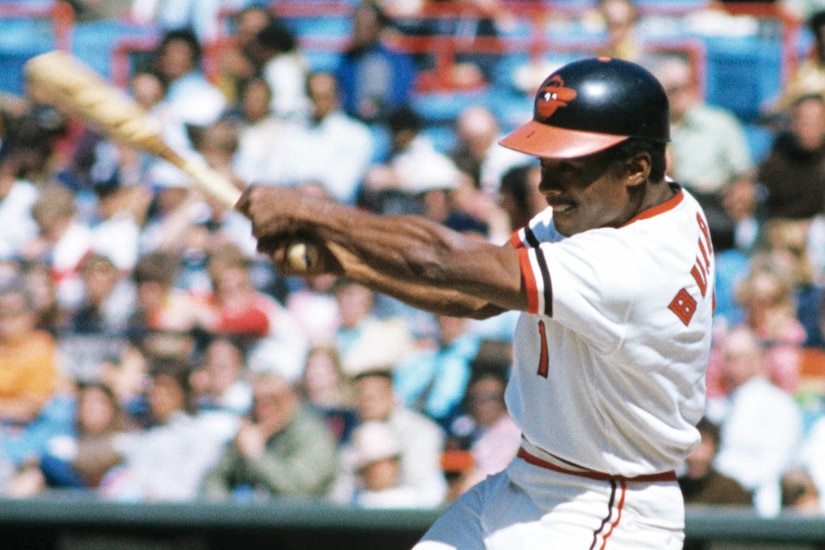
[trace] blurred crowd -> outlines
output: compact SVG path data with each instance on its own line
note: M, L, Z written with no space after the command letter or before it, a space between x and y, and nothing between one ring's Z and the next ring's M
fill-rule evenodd
M513 314L478 321L426 314L341 277L285 278L257 249L246 218L198 191L180 169L140 151L121 146L31 96L0 98L0 494L17 499L70 490L107 500L137 502L207 499L258 500L295 495L362 507L437 508L510 461L520 446L520 433L505 410L504 391L512 361ZM501 243L547 205L537 191L539 172L536 160L497 146L503 127L488 105L467 104L453 123L451 147L439 148L411 102L416 83L433 59L388 47L387 33L467 32L463 29L412 29L393 24L395 16L422 8L415 1L353 4L351 34L334 70L311 71L293 31L266 6L245 2L171 2L73 2L81 17L115 17L127 7L164 29L153 52L130 76L129 91L180 155L217 170L241 190L251 183L294 186L374 213L423 215L478 238ZM769 151L757 157L736 114L707 103L689 57L651 54L634 29L641 17L631 0L601 0L585 17L603 22L606 38L601 53L638 61L657 75L671 99L670 177L698 197L706 209L718 267L715 337L707 376L708 404L701 443L679 474L687 503L746 507L766 517L783 513L825 515L825 30L825 15L803 14L815 47L764 110L763 122L773 135ZM204 70L207 10L234 9L232 42L219 55L217 75ZM489 81L491 56L458 59L451 75L458 87ZM503 6L479 0L456 0L489 16L473 30L495 36Z

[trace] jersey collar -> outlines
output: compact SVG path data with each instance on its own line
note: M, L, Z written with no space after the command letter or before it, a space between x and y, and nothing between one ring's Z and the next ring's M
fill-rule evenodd
M677 190L676 194L664 202L647 209L638 214L619 227L625 227L639 220L649 219L674 209L684 200L684 190L677 184L670 182L667 183Z

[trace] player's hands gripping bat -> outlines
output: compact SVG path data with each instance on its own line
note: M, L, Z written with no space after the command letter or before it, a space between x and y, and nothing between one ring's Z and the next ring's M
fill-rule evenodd
M179 155L165 142L157 128L153 126L145 111L127 94L107 81L68 52L56 50L30 58L24 68L29 93L34 100L54 107L65 114L80 120L112 140L150 153L171 163L188 174L199 189L228 208L233 208L241 195L241 190L204 164L195 163ZM290 245L287 254L287 260L294 271L300 273L307 271L319 255L314 244L298 241Z

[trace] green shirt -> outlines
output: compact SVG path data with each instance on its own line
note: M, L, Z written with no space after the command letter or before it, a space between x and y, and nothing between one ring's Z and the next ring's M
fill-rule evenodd
M669 176L689 190L707 194L717 193L729 182L754 169L754 161L743 125L735 115L723 109L705 104L698 104L690 109L679 123L672 125L670 149L673 156L673 166L668 171Z
M322 418L309 408L303 407L298 410L290 423L285 429L269 438L263 455L255 459L248 458L241 454L233 442L229 443L216 464L208 471L203 480L201 490L202 495L208 498L228 498L236 488L247 486L257 493L263 493L271 496L324 497L335 479L338 466L337 444L334 437Z

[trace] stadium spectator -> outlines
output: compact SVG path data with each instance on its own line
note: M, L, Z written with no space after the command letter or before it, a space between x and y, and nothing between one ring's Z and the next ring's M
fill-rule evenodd
M514 231L526 226L530 219L546 207L546 202L544 198L538 191L538 183L540 179L540 167L536 164L523 164L508 169L502 176L499 189L499 205L507 215L509 228Z
M654 73L663 85L670 101L671 127L671 139L668 149L668 172L673 179L691 191L700 201L709 217L709 223L713 225L719 217L730 217L723 206L723 194L729 186L752 186L756 167L743 124L734 113L705 102L692 65L688 59L675 55L666 57L656 62L653 69ZM747 196L739 193L740 199ZM749 199L756 200L753 194Z
M172 252L160 251L142 255L132 274L136 287L137 305L129 320L129 330L138 335L146 331L174 331L183 332L190 331L195 325L196 300L193 296L176 287L175 281L180 265L180 256Z
M353 448L353 460L356 473L356 485L351 504L358 507L371 509L378 508L400 509L407 508L430 508L429 504L421 501L415 489L401 484L401 455L402 449L392 428L380 421L367 421L358 426L352 434Z
M59 301L57 293L57 282L54 278L49 264L49 257L45 258L37 258L31 261L23 262L22 266L25 273L26 288L31 297L38 320L37 327L53 334L65 329L68 311Z
M255 242L251 235L251 225L244 216L225 204L208 194L196 193L201 200L196 200L191 206L189 223L182 228L185 240L184 262L194 255L198 260L202 260L216 249L226 244L232 243L240 247L250 260L256 256ZM237 120L225 117L193 133L196 151L202 156L205 163L237 188L239 192L245 187L245 183L236 170L241 140L240 129Z
M717 216L714 226L724 226L728 220L733 225L733 239L732 246L746 253L750 253L758 244L763 223L762 206L764 191L763 187L746 178L735 180L722 189L721 199L724 215ZM711 230L716 231L716 227Z
M7 136L0 146L0 261L7 261L16 259L27 243L36 238L39 230L35 221L31 214L31 210L36 201L39 194L39 188L29 181L19 177L20 168L23 162L23 152L17 149Z
M12 489L16 497L34 496L45 491L59 489L74 489L94 493L108 471L120 463L121 458L115 449L115 440L121 434L134 429L112 390L104 384L94 382L79 384L72 399L73 427L69 433L57 435L49 440L45 452L37 459L29 462L12 483L17 486Z
M51 278L55 285L57 301L62 309L71 309L77 306L82 294L82 284L78 271L81 260L93 247L91 228L78 217L74 194L68 189L57 183L53 183L41 189L37 200L32 206L31 213L39 229L39 235L28 242L21 251L22 258L30 261L44 260L49 267Z
M639 63L643 63L643 58L647 52L640 30L641 17L638 6L633 0L600 0L597 4L592 15L601 27L605 35L604 43L596 49L595 54L600 56L613 57Z
M228 438L235 434L243 416L250 412L252 400L252 390L246 365L245 344L242 338L234 338L230 336L215 336L205 344L200 362L195 366L190 378L194 403L199 415L216 430L224 430Z
M239 89L239 98L236 111L227 115L238 124L238 150L234 160L234 171L243 182L279 183L279 172L288 161L285 144L290 138L293 127L282 119L275 116L270 109L272 90L266 80L261 77L254 77L245 81Z
M336 331L340 322L338 302L333 292L337 279L336 275L320 275L306 278L303 285L297 286L291 290L285 300L286 308L295 319L301 329L302 333L310 345L332 345Z
M307 114L309 106L305 84L308 72L308 66L299 47L295 33L282 21L275 19L258 31L253 39L244 46L244 53L256 68L256 72L264 78L271 88L270 110L277 118L299 120Z
M345 372L351 376L367 367L377 364L383 366L394 365L412 349L413 339L409 325L405 319L397 316L387 317L380 315L376 305L376 293L364 286L346 278L340 278L336 281L333 293L338 303L339 323L335 333L333 343L339 351Z
M132 164L138 160L128 157L135 152L107 140L100 140L95 147L94 162L89 169L91 188L94 193L95 205L92 219L88 222L92 233L92 249L109 257L121 275L127 275L135 266L138 259L141 227L152 196L144 187L139 185L142 175L141 168ZM135 173L129 174L130 169ZM131 182L126 178L133 178Z
M737 326L727 333L722 341L725 375L733 389L720 423L721 430L719 450L714 463L719 472L736 480L746 489L754 493L755 512L763 516L774 516L780 511L780 479L782 473L788 466L803 435L802 412L791 395L771 383L764 375L764 352L754 331L746 326Z
M736 288L736 299L742 306L745 316L744 323L752 329L765 349L764 373L772 382L792 395L799 385L799 372L802 348L807 339L806 329L797 316L797 296L796 291L799 276L795 266L787 261L787 257L769 253L758 253L751 257L749 271Z
M174 149L183 154L192 153L192 144L188 134L187 126L205 126L215 121L226 108L226 99L220 90L208 80L203 67L203 48L198 38L191 29L181 28L165 31L153 54L153 68L161 78L166 92L161 104L167 118L163 130L165 136Z
M30 459L39 457L45 450L47 441L56 434L64 432L67 428L66 415L63 399L66 390L65 381L59 369L59 357L55 338L49 333L38 328L38 318L31 295L26 287L25 274L0 283L0 455L11 461L15 467L21 467Z
M451 499L462 493L486 477L502 471L516 455L521 444L521 432L507 412L504 400L504 395L508 374L505 365L483 365L474 361L472 374L467 386L463 403L463 414L457 417L449 426L447 442L445 446L445 459L450 457L450 451L463 451L469 454L470 462L459 467L456 478L451 483Z
M792 514L806 516L822 516L824 512L819 492L810 474L805 468L793 467L784 472L781 479L781 510L783 514Z
M149 382L146 394L151 424L145 429L118 437L115 448L123 461L109 471L101 482L99 490L102 497L109 500L132 502L189 501L197 498L201 479L219 457L221 448L225 441L222 434L218 434L196 415L189 381L191 366L187 359L176 358L150 358Z
M410 105L404 105L389 113L387 122L390 144L387 156L371 166L360 190L358 201L360 205L370 210L381 213L420 213L424 210L423 195L432 190L442 190L446 192L457 188L460 182L461 174L451 159L437 149L428 135L424 132L425 126L423 119Z
M330 196L341 202L353 203L368 167L375 153L375 145L372 132L365 124L349 115L341 109L339 83L333 72L312 72L306 79L306 88L311 104L310 114L302 124L292 130L286 153L288 160L282 167L280 183L296 185L311 183L318 185ZM318 153L323 151L324 161L319 163Z
M135 289L129 277L130 271L120 272L108 256L94 251L85 256L81 262L79 270L83 283L84 292L82 300L69 319L68 330L72 333L105 335L115 337L123 335L127 327L129 317L135 305Z
M344 372L337 349L333 345L313 345L307 356L300 382L300 389L307 402L325 418L339 445L349 440L353 428L357 421L357 417L354 407L352 381Z
M211 499L259 500L280 496L324 497L335 478L337 466L336 440L320 416L307 406L296 387L283 377L273 373L262 373L255 377L252 391L253 399L251 412L241 425L235 437L225 448L220 458L204 477L200 490L201 496Z
M825 347L825 336L822 331L822 319L820 309L823 302L823 289L821 276L813 262L810 234L811 225L805 220L776 219L766 223L763 229L763 242L766 252L777 262L786 265L793 282L793 290L796 307L795 314L805 329L806 339L802 344L807 347ZM758 253L752 256L757 258L762 254Z
M123 275L106 255L92 252L86 255L80 264L80 275L83 281L83 297L76 309L66 313L65 320L54 329L59 331L57 341L60 350L62 370L77 382L90 382L98 379L102 365L115 360L126 344L129 321L136 304L135 287L128 272Z
M825 180L820 169L825 155L825 98L817 93L799 97L790 108L791 117L788 128L777 133L767 154L758 167L757 180L764 186L767 193L764 206L767 220L779 218L811 221L816 216L825 213Z
M721 473L714 467L714 461L718 453L720 433L719 426L704 417L697 425L701 438L699 446L687 457L684 470L679 476L679 484L682 490L686 504L691 504L752 507L752 494L741 486L736 480Z
M438 5L446 7L448 11L443 16L425 18L414 34L426 36L449 37L455 50L446 64L440 56L447 52L437 51L437 47L417 57L422 79L434 77L438 87L453 90L464 90L483 89L493 81L501 55L496 51L503 46L500 27L510 18L507 7L497 0L441 0ZM436 45L438 41L429 43Z
M525 155L500 146L497 141L502 137L500 123L490 108L479 104L468 105L459 115L454 126L456 139L455 145L449 154L459 168L471 177L473 187L493 197L498 193L501 178L506 171L515 166L531 162L530 158Z
M274 370L291 380L296 380L300 375L308 346L297 323L286 308L272 297L256 288L251 279L251 262L236 245L230 243L219 247L209 256L208 269L212 283L212 293L203 297L198 308L197 321L199 327L214 335L231 335L251 338L249 354L249 368L253 370Z
M390 49L386 44L386 36L391 30L391 21L381 7L371 2L360 2L353 8L351 33L336 70L336 75L342 94L344 110L349 114L367 123L384 123L388 115L393 109L409 103L419 70L412 55Z
M116 356L110 357L98 364L96 381L105 385L111 389L115 395L119 404L137 426L144 427L149 424L147 406L145 396L145 389L149 381L150 360L144 347L139 339L130 339L123 346Z
M190 191L191 180L186 173L166 161L156 161L148 168L145 181L152 191L152 197L141 227L139 246L141 256L159 250L175 251L182 254L188 242L187 234L202 207L198 194Z
M825 463L822 459L825 454L825 416L818 415L811 423L805 433L802 441L791 465L805 470L812 479L820 498L820 509L825 515Z
M166 93L165 83L158 73L149 69L144 69L135 71L130 80L130 93L134 100L146 111L150 113L162 102Z
M471 323L469 319L451 317L442 315L437 317L438 335L435 347L419 349L411 353L398 362L393 373L394 388L397 396L404 405L433 419L446 430L459 413L471 374L471 363L478 353L480 345L480 337L471 331Z
M205 126L198 128L191 133L194 147L209 167L223 175L241 188L240 183L234 173L234 160L239 147L239 137L237 125L231 120L224 118L219 119Z
M782 0L782 4L788 11L789 15L797 14L800 22L804 23L803 31L807 32L813 42L811 49L805 54L782 87L778 96L771 98L761 107L767 117L786 117L793 105L805 95L825 94L825 11L819 3L802 0ZM806 9L799 9L802 5L806 5Z
M252 4L244 7L230 18L231 29L229 30L228 45L220 50L218 84L230 105L241 102L241 89L245 82L256 77L256 66L244 53L249 44L255 39L257 33L275 21L272 11L266 6L262 4ZM267 110L270 105L267 101Z
M409 492L413 493L419 506L433 508L443 504L447 494L447 486L440 462L445 440L445 433L433 420L402 405L397 399L393 388L392 371L375 363L356 374L353 378L355 393L355 405L358 416L359 426L366 422L375 421L384 422L392 431L401 447L400 454L401 470L399 486L408 488ZM336 484L331 494L332 500L343 503L351 502L357 491L358 452L352 440L340 448L341 466Z

